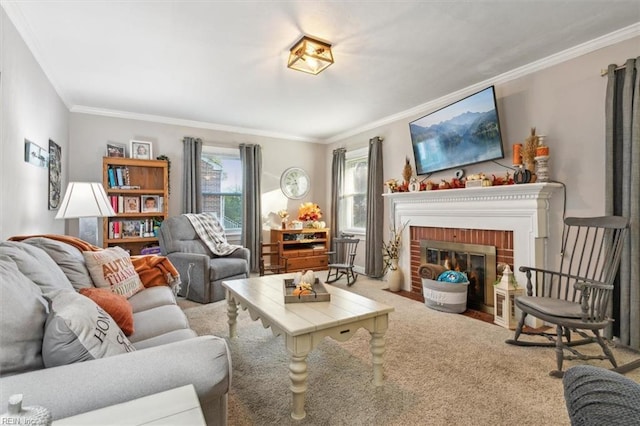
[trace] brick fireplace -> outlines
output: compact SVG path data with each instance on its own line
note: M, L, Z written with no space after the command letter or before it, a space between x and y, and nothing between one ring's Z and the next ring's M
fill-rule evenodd
M418 274L418 269L421 264L426 262L444 264L444 258L448 258L451 252L459 256L471 258L463 260L464 269L457 269L466 272L465 268L472 267L466 263L476 263L473 268L482 270L478 273L469 271L468 275L471 282L468 293L469 297L468 307L493 314L493 284L499 264L508 264L513 270L513 231L506 231L425 227L410 227L410 245L411 285L410 292L414 295L414 299L423 300L421 279ZM454 264L452 269L456 269Z
M497 262L506 263L512 267L518 282L525 283L527 278L516 269L521 265L543 267L547 265L546 252L547 238L549 231L549 221L560 224L562 220L562 201L551 203L553 193L560 193L561 185L553 182L489 187L384 194L390 216L398 224L409 222L402 236L403 243L400 251L399 264L405 274L403 290L422 294L422 286L416 270L420 263L419 244L422 239L492 245L496 247Z

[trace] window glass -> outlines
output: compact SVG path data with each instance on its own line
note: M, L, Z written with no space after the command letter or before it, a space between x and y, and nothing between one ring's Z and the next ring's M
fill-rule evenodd
M368 152L366 148L346 152L344 190L341 202L342 223L345 225L343 231L348 232L364 233L366 226L366 199L368 175Z
M203 201L203 212L213 212L220 220L225 230L240 232L242 228L242 172L239 149L208 146L203 146L201 157L201 182Z

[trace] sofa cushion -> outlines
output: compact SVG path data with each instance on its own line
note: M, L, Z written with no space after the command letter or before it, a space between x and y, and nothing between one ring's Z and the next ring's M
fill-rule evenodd
M134 331L134 324L132 306L124 296L114 293L108 289L102 288L83 288L78 291L81 295L88 297L109 314L127 336L131 335Z
M93 287L93 283L82 253L79 249L69 244L59 241L44 237L34 237L23 240L23 242L40 248L46 252L62 270L69 280L73 287L77 290L81 288Z
M38 286L21 273L14 261L6 255L0 255L0 328L0 372L2 376L44 368L41 354L44 325L47 317L47 304Z
M158 336L153 337L133 343L134 347L138 350L158 346L165 345L171 343L196 337L198 336L194 330L190 329L179 329L162 334Z
M128 298L140 291L145 289L131 261L130 256L125 250L120 247L111 247L106 249L98 251L87 251L83 252L87 267L90 273L96 287L103 288L109 288L112 292L123 295Z
M170 305L176 305L176 300L172 288L165 286L158 286L154 287L150 287L132 296L128 300L134 313L135 313L161 306Z
M62 270L58 266L50 256L43 250L37 247L22 242L8 241L4 241L0 243L0 254L4 254L10 257L15 263L20 271L28 278L40 287L43 295L47 297L50 293L60 290L74 291L73 287Z
M140 312L134 313L135 333L129 337L131 342L134 343L164 334L176 330L185 329L189 329L189 324L185 314L177 305L171 305L169 306L162 306Z
M50 299L50 312L46 322L42 350L44 364L47 368L106 357L130 352L136 350L112 318L92 300L75 292L60 291Z

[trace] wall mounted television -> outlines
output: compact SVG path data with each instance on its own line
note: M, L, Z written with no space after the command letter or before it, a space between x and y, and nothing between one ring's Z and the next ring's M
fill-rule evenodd
M494 85L418 119L409 124L416 169L416 174L421 175L487 161L504 158L504 154L497 110Z

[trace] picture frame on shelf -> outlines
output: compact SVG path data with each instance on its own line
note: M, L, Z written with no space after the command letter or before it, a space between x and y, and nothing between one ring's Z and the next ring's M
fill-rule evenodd
M144 159L148 160L153 159L152 148L152 142L132 140L130 142L130 158L140 159Z
M106 156L109 157L122 157L122 158L126 157L126 145L112 142L108 142L107 144L106 151Z
M141 212L160 212L161 208L160 197L156 195L141 195Z
M124 213L139 213L140 211L140 198L136 196L125 196L123 200L124 202Z

